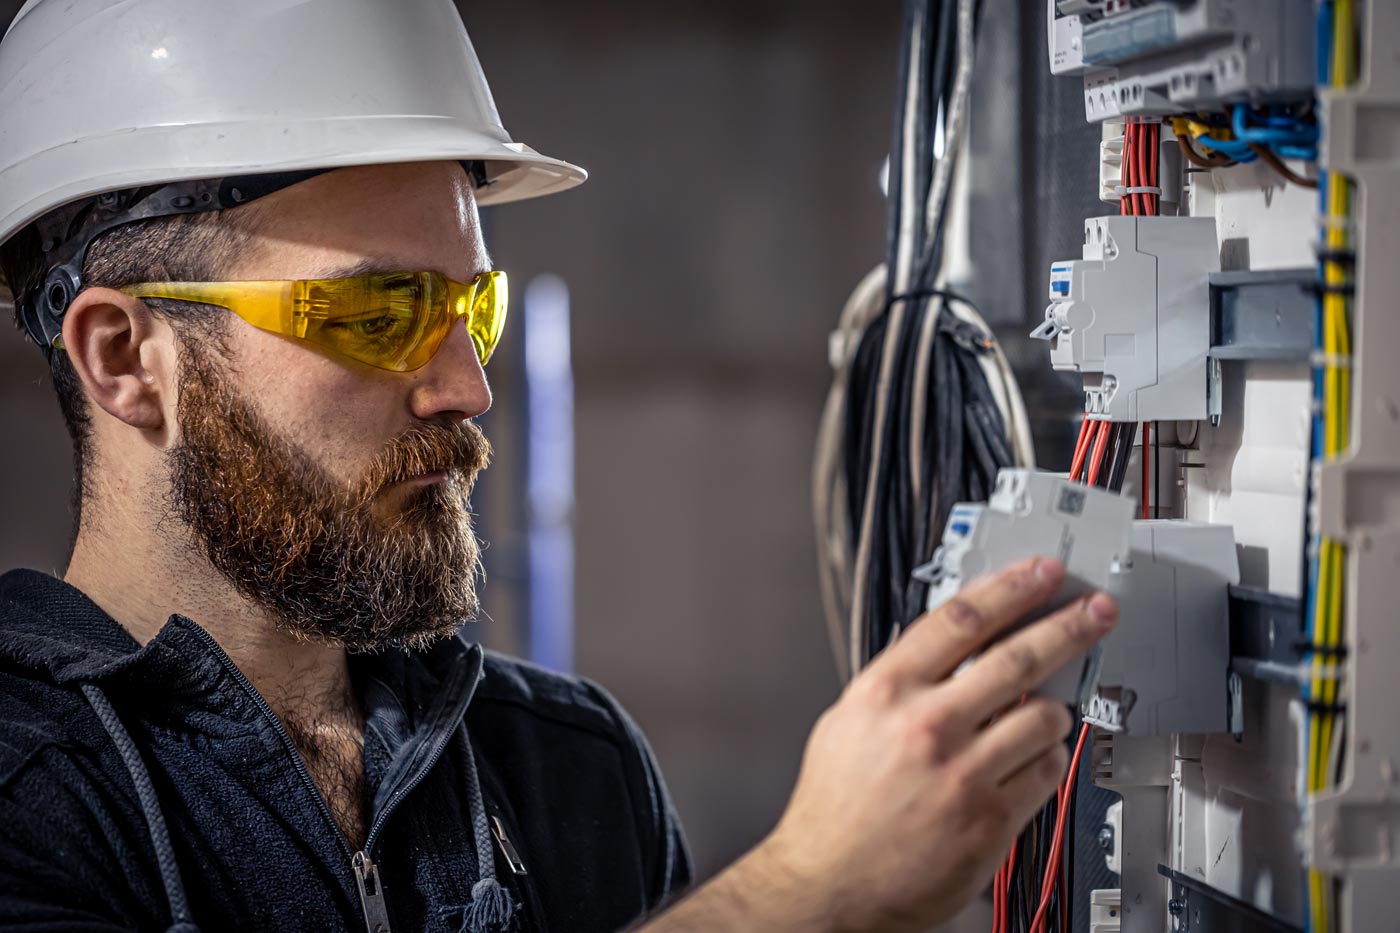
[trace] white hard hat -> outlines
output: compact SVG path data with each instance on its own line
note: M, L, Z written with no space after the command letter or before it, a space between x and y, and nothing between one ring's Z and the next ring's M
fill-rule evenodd
M479 204L501 203L561 191L583 181L586 172L513 141L502 125L471 42L451 0L28 0L0 43L0 244L39 216L73 201L116 190L181 181L380 163L443 160L483 163L486 185L477 192Z

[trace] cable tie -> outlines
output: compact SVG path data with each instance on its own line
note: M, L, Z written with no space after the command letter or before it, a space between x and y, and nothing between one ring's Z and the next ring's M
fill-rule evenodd
M1112 189L1120 198L1127 195L1142 193L1161 196L1163 189L1157 186L1126 186L1118 185Z
M1326 283L1322 282L1300 283L1300 287L1306 292L1315 296L1320 297L1329 294L1335 294L1350 297L1355 295L1355 282L1347 281L1339 283Z
M1293 642L1293 647L1300 652L1308 653L1330 659L1344 659L1348 654L1348 648L1344 645L1322 645L1303 640Z
M1355 229L1355 223L1349 216L1318 215L1315 219L1317 224L1324 228L1340 230L1344 232L1353 232Z
M1315 256L1320 263L1329 263L1354 265L1356 261L1356 251L1349 249L1333 249L1318 245L1314 245Z
M1323 351L1314 351L1309 357L1312 365L1317 368L1350 369L1353 364L1353 358L1351 354L1328 353Z
M1337 702L1327 703L1315 700L1308 700L1304 704L1309 713L1322 714L1335 713L1343 713L1347 708L1347 704L1343 702Z
M965 305L976 311L977 307L969 298L957 292L947 289L929 288L931 289L917 289L912 291L893 294L886 303L887 310L897 302L928 298L940 298Z

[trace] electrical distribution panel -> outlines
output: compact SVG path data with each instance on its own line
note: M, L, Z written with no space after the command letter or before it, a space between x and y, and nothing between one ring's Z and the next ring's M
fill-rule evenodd
M1205 419L1208 414L1208 354L1210 346L1209 274L1220 269L1214 218L1138 216L1110 216L1085 220L1083 259L1052 264L1045 320L1030 335L1050 342L1052 367L1084 374L1085 412L1096 418L1120 422Z
M1400 371L1390 362L1400 341L1400 319L1386 309L1400 282L1393 244L1400 207L1400 2L1381 0L1047 0L1050 71L1082 77L1086 118L1105 125L1097 170L1102 200L1143 193L1161 203L1126 202L1127 215L1088 220L1083 259L1053 264L1046 318L1033 335L1049 341L1053 368L1083 374L1088 418L1152 426L1139 443L1143 499L1155 474L1151 505L1172 519L1136 523L1130 556L1113 575L1123 617L1103 646L1097 689L1087 705L1093 785L1121 796L1106 823L1080 828L1105 834L1118 887L1092 891L1089 924L1097 933L1221 930L1394 931L1400 872L1400 733L1394 714L1400 539ZM1217 276L1215 312L1208 293L1223 250L1229 273ZM1289 269L1317 269L1301 291Z
M1097 590L1109 590L1117 568L1127 559L1130 548L1133 502L1114 493L1073 483L1051 474L1024 469L1003 469L987 504L960 503L952 509L941 544L931 563L916 571L916 577L931 584L927 605L930 610L954 596L965 584L1023 558L1049 555L1063 561L1068 577L1053 605L1063 605ZM1089 701L1097 682L1099 649L1058 673L1039 691L1080 709Z
M1123 0L1048 0L1050 69L1056 75L1084 75L1085 116L1092 122L1131 116L1157 116L1218 108L1230 102L1296 99L1311 96L1315 75L1313 0L1166 0L1131 4Z

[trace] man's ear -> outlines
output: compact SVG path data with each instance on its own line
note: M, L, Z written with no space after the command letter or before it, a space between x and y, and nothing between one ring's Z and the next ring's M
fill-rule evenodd
M62 331L63 344L75 372L92 402L115 419L142 430L159 430L165 426L166 413L173 400L176 353L170 327L158 323L142 300L113 289L93 286L80 292L65 313Z

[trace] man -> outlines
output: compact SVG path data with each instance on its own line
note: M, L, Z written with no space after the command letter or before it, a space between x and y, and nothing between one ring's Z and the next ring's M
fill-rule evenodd
M640 922L647 931L919 930L952 914L984 884L1002 850L1052 790L1064 766L1068 713L1049 701L1014 702L1108 631L1117 608L1100 594L992 643L1059 589L1064 569L1051 560L1029 562L979 585L918 624L853 682L814 729L791 804L768 839L708 884L680 898L691 877L680 830L652 756L633 724L601 688L481 651L454 634L476 609L477 550L466 499L490 448L472 422L492 401L483 368L501 334L506 289L482 242L476 204L547 193L580 181L583 173L508 140L450 0L243 0L30 0L0 48L0 259L23 329L45 349L76 454L79 524L65 578L18 570L0 580L0 926L36 930L618 930Z

